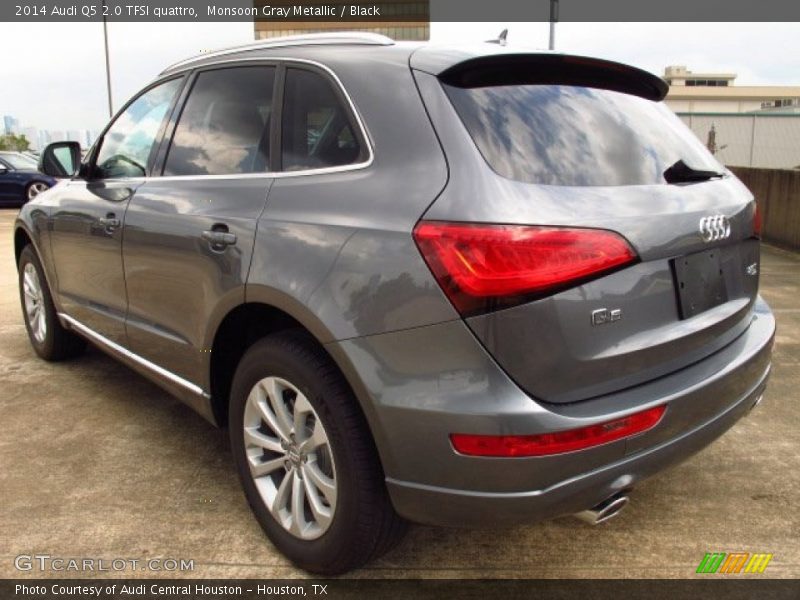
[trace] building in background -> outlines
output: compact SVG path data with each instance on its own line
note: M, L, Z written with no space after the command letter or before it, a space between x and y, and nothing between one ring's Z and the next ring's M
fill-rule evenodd
M429 0L379 0L373 3L379 10L385 21L372 20L368 21L348 20L292 21L291 18L262 21L256 20L254 24L254 35L256 40L282 36L315 33L327 33L339 31L358 31L382 34L398 41L428 40L430 35L429 8ZM350 0L307 0L304 5L321 5L338 7L351 5ZM259 7L266 5L281 5L281 1L269 0L254 0L254 6Z
M800 86L743 86L735 85L736 73L695 73L682 66L667 66L662 77L671 85L665 102L677 113L688 113L718 112L723 113L741 113L765 110L785 109L791 111L800 106Z
M19 126L19 120L9 115L5 115L3 118L3 133L8 134L17 133Z
M682 66L665 67L663 78L671 85L665 101L715 155L719 161L728 166L742 166L787 169L800 168L800 86L740 86L735 84L736 73L695 73Z
M29 150L39 151L42 147L39 140L40 138L40 134L39 130L35 127L28 126L20 129L21 134L25 136L29 143Z

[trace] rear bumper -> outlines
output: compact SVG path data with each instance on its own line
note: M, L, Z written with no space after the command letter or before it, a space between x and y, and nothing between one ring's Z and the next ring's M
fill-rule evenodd
M462 323L456 322L332 344L329 350L344 368L363 404L373 430L386 473L389 492L397 512L413 521L437 525L474 527L536 521L584 510L703 449L745 415L765 390L776 323L767 305L759 298L750 326L742 335L717 353L676 373L618 393L571 405L550 405L532 401L495 364ZM524 434L575 428L615 418L663 403L669 408L657 427L641 435L587 450L546 457L504 459L461 456L451 448L449 433Z

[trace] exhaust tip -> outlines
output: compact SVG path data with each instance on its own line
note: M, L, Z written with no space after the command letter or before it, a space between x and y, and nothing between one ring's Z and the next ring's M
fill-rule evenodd
M749 414L758 407L761 403L763 399L763 394L762 392L753 403L749 409L747 414Z
M624 494L619 494L609 498L592 508L575 514L577 518L592 525L597 525L613 518L619 514L629 501L629 497Z

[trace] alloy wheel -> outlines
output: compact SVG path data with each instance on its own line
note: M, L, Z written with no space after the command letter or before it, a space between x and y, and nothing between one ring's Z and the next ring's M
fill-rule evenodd
M249 468L257 489L268 510L287 532L302 540L311 540L320 537L331 525L336 508L337 486L335 466L327 432L313 407L303 393L289 381L276 377L267 377L257 382L248 395L243 419L245 452Z
M33 336L37 343L43 343L47 333L47 327L43 293L41 284L38 273L35 267L32 263L28 262L24 267L23 274L23 289L26 318Z
M35 182L28 187L27 193L27 197L28 201L32 200L36 197L41 193L49 189L49 187L47 184L39 182Z

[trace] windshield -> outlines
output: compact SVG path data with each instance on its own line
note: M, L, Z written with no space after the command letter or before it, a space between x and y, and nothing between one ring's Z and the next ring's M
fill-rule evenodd
M36 170L38 167L37 161L21 154L8 153L10 154L0 153L0 158L9 164L15 169L32 169Z
M645 184L665 184L664 172L680 160L693 169L718 172L725 170L674 113L664 104L623 93L584 87L553 85L525 85L467 88L444 85L446 92L477 146L490 166L500 175L523 182L569 186L615 186Z

